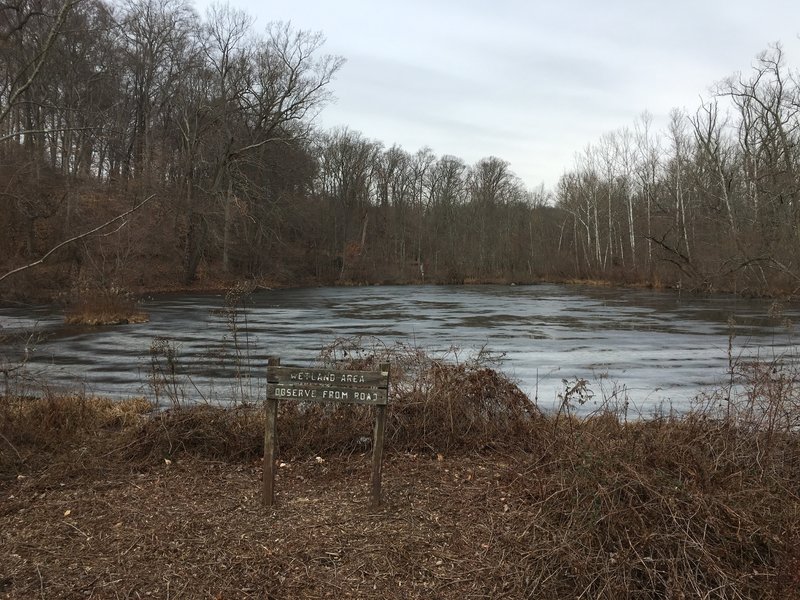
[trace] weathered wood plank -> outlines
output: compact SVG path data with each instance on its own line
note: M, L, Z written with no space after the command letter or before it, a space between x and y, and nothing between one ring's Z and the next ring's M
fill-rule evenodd
M380 405L386 405L388 401L387 389L374 388L370 389L366 388L341 387L337 386L290 383L267 383L267 398L279 400L292 400L314 402L323 402Z
M268 383L288 383L326 385L335 385L351 387L379 387L384 389L388 387L388 372L382 371L344 371L332 369L275 366L268 368L267 379Z
M382 461L384 442L384 436L386 413L386 405L378 405L375 409L376 413L375 418L373 445L373 454L371 496L371 503L374 509L380 505L381 499ZM381 364L381 370L386 372L388 379L389 364Z
M263 473L263 494L262 500L265 506L271 507L274 502L275 465L277 442L277 416L278 400L267 398L265 405L265 423L264 446ZM280 363L280 358L270 358L268 369Z

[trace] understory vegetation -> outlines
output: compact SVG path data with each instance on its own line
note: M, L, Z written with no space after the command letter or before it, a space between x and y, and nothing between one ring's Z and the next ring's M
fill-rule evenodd
M793 367L776 362L736 365L730 385L703 395L688 412L629 417L620 403L601 402L591 410L576 410L587 397L585 381L566 382L559 410L543 415L508 378L479 359L443 362L406 347L361 350L339 343L320 359L357 369L371 368L390 359L393 365L387 427L383 506L375 512L366 508L372 410L364 406L281 403L278 424L278 503L274 513L262 509L259 496L265 418L259 404L243 403L228 409L205 404L153 411L151 401L141 398L118 402L80 396L4 397L0 406L0 548L0 588L11 598L31 597L43 590L59 597L84 591L108 597L182 590L187 596L316 598L335 589L337 597L410 597L777 598L800 596L800 381Z

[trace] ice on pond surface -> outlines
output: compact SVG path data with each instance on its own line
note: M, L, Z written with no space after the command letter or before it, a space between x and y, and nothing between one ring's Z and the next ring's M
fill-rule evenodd
M150 323L96 328L62 326L62 316L50 309L0 309L0 324L5 332L35 328L35 347L27 346L30 374L53 387L81 387L92 393L119 397L152 392L154 368L152 346L157 339L169 345L188 398L211 396L223 400L246 384L255 399L260 392L267 356L278 355L284 364L309 365L326 345L343 336L373 336L388 345L401 342L436 354L460 347L462 358L483 348L505 356L501 368L543 406L554 406L565 379L586 378L597 397L624 394L643 412L663 404L681 408L702 389L722 381L728 368L728 338L733 331L733 351L736 359L793 357L793 321L800 315L800 306L786 306L780 318L770 317L771 301L746 300L728 296L682 297L670 292L541 284L528 286L430 286L290 289L257 292L248 299L245 310L237 314L235 340L222 294L162 296L146 300L143 307L150 315ZM20 343L0 347L7 360L19 359ZM251 375L244 383L235 373Z

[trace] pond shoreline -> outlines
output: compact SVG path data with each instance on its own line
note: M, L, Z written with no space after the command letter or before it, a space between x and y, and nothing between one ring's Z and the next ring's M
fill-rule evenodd
M190 284L177 282L167 285L130 286L128 290L133 297L141 300L149 296L177 294L224 294L234 289L256 292L267 290L331 287L336 288L370 287L447 286L495 285L524 286L550 284L556 285L597 287L617 289L645 289L663 291L697 298L725 295L748 299L771 299L789 302L800 302L796 290L777 290L745 291L721 288L712 290L694 289L684 289L678 285L668 285L647 279L630 280L546 276L520 279L502 278L467 279L458 281L428 279L406 280L344 281L335 280L325 281L314 279L302 279L292 282L270 279L235 279L201 278ZM37 296L14 295L14 300L8 299L8 292L0 295L0 308L30 304L64 305L63 292L41 290Z

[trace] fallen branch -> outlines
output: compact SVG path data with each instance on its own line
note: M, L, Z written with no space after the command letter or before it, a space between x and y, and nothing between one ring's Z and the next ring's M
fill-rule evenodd
M77 235L58 244L45 253L44 255L35 261L11 270L0 276L0 282L12 275L42 264L47 258L60 249L70 244L91 236L96 233L117 222L124 219L131 214L135 212L156 196L152 194L130 209L122 213L94 228L81 234Z

